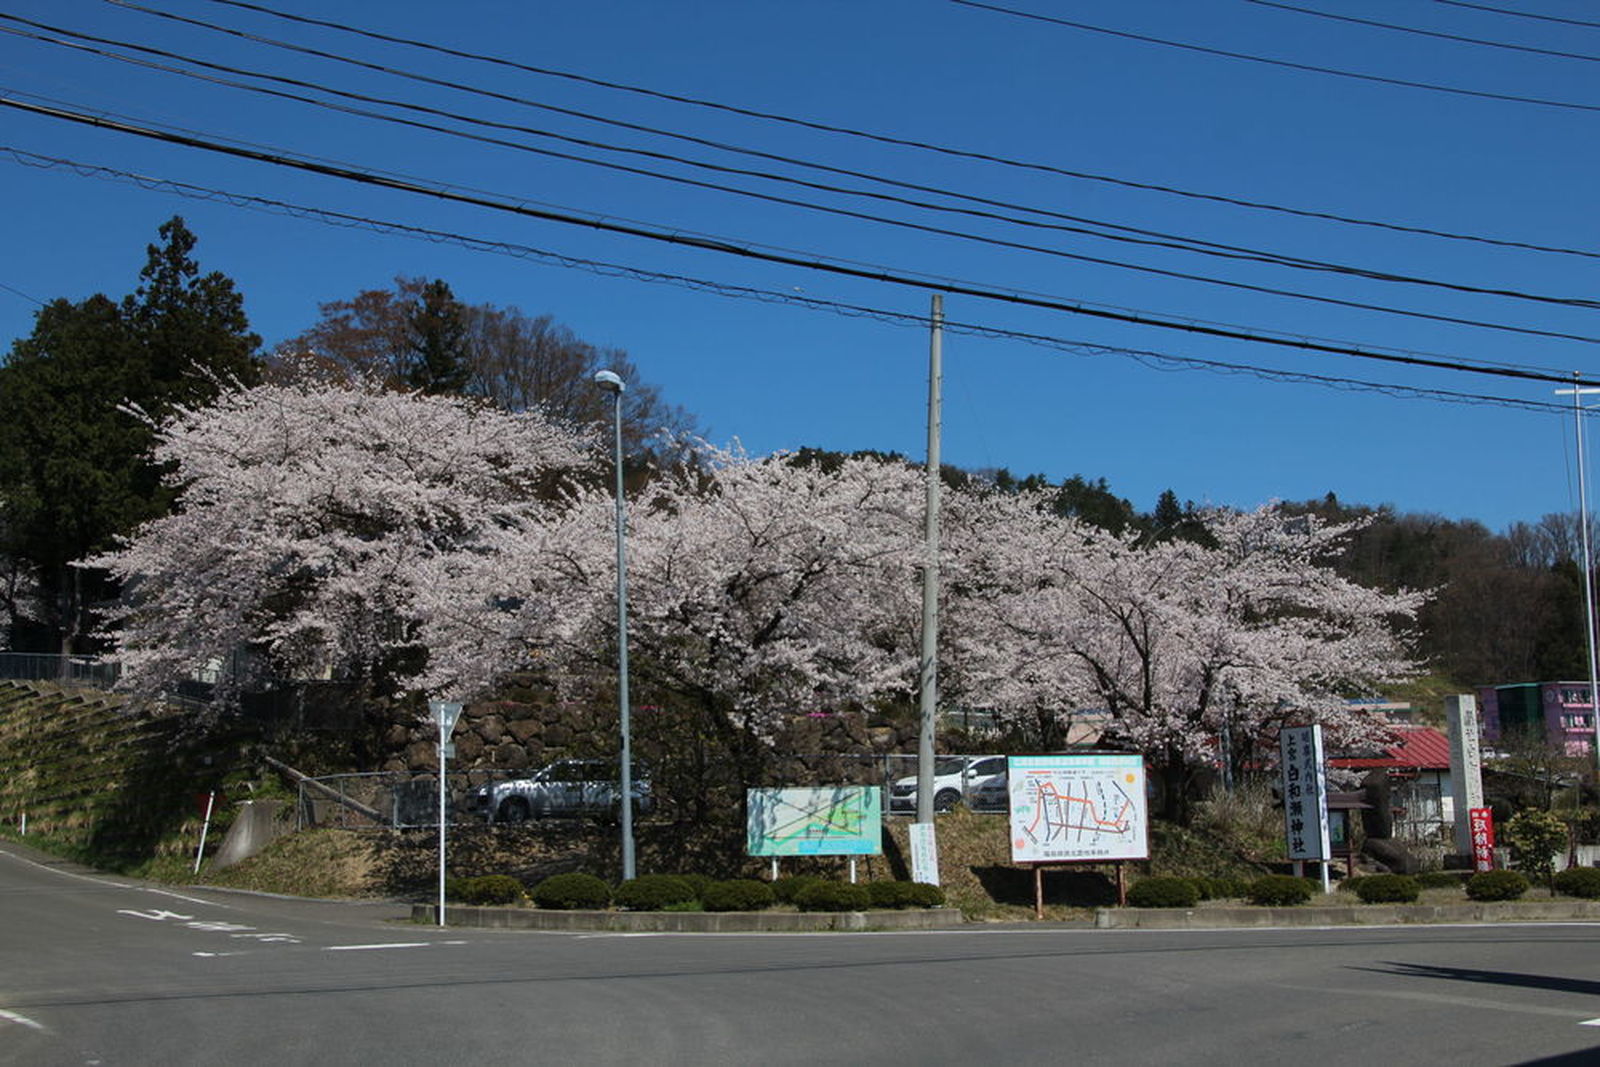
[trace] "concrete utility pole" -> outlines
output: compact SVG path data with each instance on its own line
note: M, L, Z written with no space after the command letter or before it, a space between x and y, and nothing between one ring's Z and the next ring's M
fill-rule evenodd
M920 723L918 757L916 822L932 824L934 811L934 741L937 706L937 664L941 463L940 450L941 428L942 342L943 308L942 293L932 295L929 369L926 486L925 546L920 676Z

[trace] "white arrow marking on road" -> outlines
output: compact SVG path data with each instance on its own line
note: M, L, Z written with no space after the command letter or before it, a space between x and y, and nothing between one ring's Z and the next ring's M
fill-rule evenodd
M42 1031L46 1029L42 1024L16 1012L0 1009L0 1022L14 1023L38 1031Z
M117 913L146 919L154 921L163 921L170 919L188 922L192 920L194 916L184 915L160 909L153 909L148 912L129 909L118 909Z

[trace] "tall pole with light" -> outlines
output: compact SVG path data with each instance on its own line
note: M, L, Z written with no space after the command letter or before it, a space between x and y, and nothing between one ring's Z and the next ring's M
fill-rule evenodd
M1591 717L1591 726L1594 732L1594 752L1597 763L1597 775L1600 775L1600 678L1600 671L1597 667L1595 609L1593 583L1593 571L1583 427L1583 396L1600 393L1600 388L1578 386L1578 376L1574 374L1574 387L1569 390L1557 390L1558 395L1572 394L1574 401L1577 471L1579 494L1579 522L1583 575L1585 626Z
M626 546L622 422L622 400L625 387L622 378L612 371L602 370L595 374L594 381L601 389L612 394L614 402L614 429L615 505L618 642L618 694L621 743L620 760L620 808L622 875L624 880L634 879L636 872L633 827L633 805L627 623L627 595Z

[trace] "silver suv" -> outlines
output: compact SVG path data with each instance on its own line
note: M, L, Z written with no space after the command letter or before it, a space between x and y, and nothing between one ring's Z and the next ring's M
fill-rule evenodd
M935 758L933 807L936 812L947 813L959 802L965 801L971 807L978 788L996 776L1004 780L1007 770L1007 757L1000 755L978 756L942 756ZM912 776L898 779L890 786L889 811L895 814L914 814L917 806L917 778Z
M467 810L492 822L518 823L531 818L591 816L615 819L620 811L616 761L589 759L563 759L550 764L531 776L490 782L468 793ZM653 808L650 782L635 769L632 786L636 813L649 813Z

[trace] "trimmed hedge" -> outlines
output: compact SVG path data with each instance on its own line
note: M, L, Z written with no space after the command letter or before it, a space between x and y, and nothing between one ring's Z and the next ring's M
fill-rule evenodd
M798 894L807 887L827 880L814 875L795 875L780 877L771 883L778 902L786 904L794 904Z
M1201 895L1194 879L1171 876L1145 877L1134 884L1127 893L1128 904L1133 907L1146 908L1191 908L1199 902Z
M594 875L574 872L554 875L540 882L533 890L531 895L534 902L538 907L557 910L602 909L611 902L611 890L607 883Z
M1309 880L1290 875L1264 875L1251 883L1246 896L1250 903L1263 906L1293 906L1307 903L1312 897L1315 888Z
M866 886L830 881L818 881L799 890L794 897L794 904L804 911L829 911L838 912L867 910L872 902Z
M1380 874L1361 878L1355 888L1356 895L1365 903L1413 903L1419 898L1421 888L1416 879L1409 876L1397 874Z
M748 911L761 910L770 906L777 900L769 883L748 879L733 879L713 883L706 887L700 898L707 912Z
M1554 878L1554 887L1557 892L1565 895L1591 899L1600 898L1600 868L1573 867L1557 873Z
M621 883L613 896L613 902L618 906L629 910L646 911L655 911L696 900L699 894L687 879L678 876L665 874L647 874Z
M1413 876L1422 889L1437 889L1441 888L1458 889L1462 888L1470 872L1440 870L1423 872Z
M521 902L527 897L526 889L520 881L508 875L487 875L475 877L458 878L452 877L446 879L445 892L447 900L470 905L507 905Z
M1506 870L1497 870L1477 874L1468 880L1465 887L1467 896L1476 901L1495 901L1514 900L1519 898L1531 887L1528 879L1519 872Z
M1250 882L1235 875L1195 879L1198 883L1202 883L1202 899L1244 899L1248 894Z

